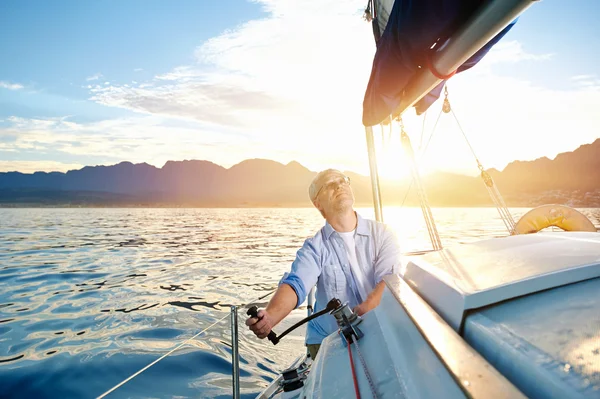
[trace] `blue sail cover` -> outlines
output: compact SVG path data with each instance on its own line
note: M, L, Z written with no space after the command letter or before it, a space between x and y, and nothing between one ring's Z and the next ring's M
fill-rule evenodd
M377 125L394 113L401 101L405 87L421 67L426 67L426 61L433 51L431 47L435 44L437 49L474 14L478 8L490 0L373 0L374 13L373 28L377 48L363 104L363 125L368 126ZM457 72L467 70L479 62L487 53L514 25L516 19L458 68ZM438 99L445 82L443 81L414 105L418 114L425 112L431 104Z

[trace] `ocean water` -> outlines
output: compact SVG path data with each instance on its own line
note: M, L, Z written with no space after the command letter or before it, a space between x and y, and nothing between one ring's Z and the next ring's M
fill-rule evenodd
M109 398L231 397L231 360L230 307L247 305L273 290L283 273L288 270L297 249L323 225L323 219L315 209L0 209L0 398L78 398L97 397L175 348L174 352L109 394ZM245 309L239 308L239 341L242 397L254 397L284 368L304 351L302 328L286 337L275 347L265 340L258 340L244 327ZM432 210L442 241L445 246L508 234L495 208L441 208ZM404 251L430 249L428 236L419 208L385 208L385 220L395 228ZM306 308L299 308L274 329L279 333L305 316ZM600 228L600 209L581 209L596 225ZM516 219L528 210L523 208L510 210ZM373 217L372 209L358 209L364 217ZM256 302L259 307L266 304L267 298Z

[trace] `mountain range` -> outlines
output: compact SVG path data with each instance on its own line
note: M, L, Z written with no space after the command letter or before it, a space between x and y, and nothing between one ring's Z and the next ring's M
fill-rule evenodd
M309 185L316 173L294 161L286 165L270 160L252 159L246 160L227 169L211 162L198 160L169 161L161 169L145 163L135 164L124 162L110 166L90 166L64 173L59 172L26 174L18 172L0 172L0 206L158 206L225 207L296 207L311 206L307 193ZM593 143L583 145L574 151L559 154L555 159L542 158L531 161L514 161L501 171L493 169L488 170L508 206L523 206L530 207L548 203L560 203L580 207L600 207L600 138ZM422 177L431 206L493 206L481 178L442 172L438 172ZM402 181L381 181L382 196L385 204L414 206L419 204L415 186L409 179ZM358 206L372 206L370 177L346 171L351 180Z

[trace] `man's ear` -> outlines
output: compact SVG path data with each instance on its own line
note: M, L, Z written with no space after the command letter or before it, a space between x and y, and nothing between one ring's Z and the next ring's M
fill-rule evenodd
M315 207L316 208L320 211L322 211L323 210L319 200L317 199L316 198L313 202L313 204Z

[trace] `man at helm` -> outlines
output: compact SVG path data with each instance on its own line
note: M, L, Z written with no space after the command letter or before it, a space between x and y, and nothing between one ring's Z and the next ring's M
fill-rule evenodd
M378 306L384 289L382 278L386 275L398 273L400 268L400 251L395 234L383 223L361 218L353 208L355 199L350 183L350 179L338 170L328 169L317 174L309 188L309 196L313 204L325 218L326 223L313 237L307 239L297 253L290 272L284 275L276 292L265 309L259 310L257 318L247 318L246 325L261 339L266 338L272 328L276 325L294 309L302 304L311 288L316 285L315 313L322 310L332 298L337 298L343 303L347 302L359 316ZM310 321L307 327L306 341L311 357L315 358L322 340L337 329L336 321L332 315L324 315Z

